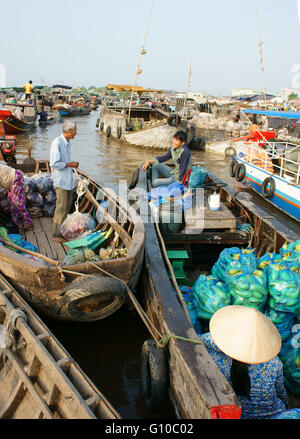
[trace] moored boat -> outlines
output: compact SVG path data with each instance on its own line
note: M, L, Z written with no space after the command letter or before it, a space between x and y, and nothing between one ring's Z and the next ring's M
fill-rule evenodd
M0 355L0 419L118 419L121 417L105 397L96 387L41 320L6 279L0 274L0 338L1 342Z
M290 142L273 139L269 140L265 133L258 131L261 138L255 142L238 142L236 156L230 166L230 170L231 176L235 177L240 182L244 181L254 189L262 197L287 214L299 221L300 219L300 144L295 144ZM247 149L245 152L245 145Z
M241 411L235 393L202 344L196 344L199 338L182 302L183 300L175 289L176 282L186 285L192 285L201 273L208 272L216 261L220 251L227 247L236 246L246 247L251 244L256 250L256 256L261 255L263 251L277 251L282 244L298 239L300 228L292 230L289 226L278 222L276 217L272 218L269 213L255 206L244 193L237 194L229 187L223 184L212 174L208 172L206 184L220 189L220 210L209 210L208 205L208 188L200 193L200 203L195 199L194 209L185 210L182 222L170 224L156 223L150 210L143 207L146 234L145 241L145 268L142 272L141 281L141 291L144 307L148 317L156 330L152 332L161 344L166 335L169 340L165 353L161 354L162 349L149 341L142 348L142 380L146 406L153 410L157 410L163 405L164 395L168 391L175 410L178 417L191 419L240 418ZM145 172L140 171L138 188L145 193L152 189ZM173 269L174 282L170 268Z
M36 121L36 120L29 122L27 122L24 120L19 119L12 114L11 111L5 110L0 110L0 122L3 126L4 132L6 135L15 134L20 134L23 132L27 132L33 129L35 125Z
M53 109L58 111L61 116L66 117L71 117L80 116L89 115L91 111L91 109L83 108L74 108L76 107L67 108L64 106L57 105L53 106Z
M94 262L74 263L67 265L63 262L70 248L63 244L55 242L51 239L52 219L49 217L33 218L34 225L33 230L26 231L23 235L23 239L33 244L39 249L39 253L33 254L37 260L33 260L4 246L0 246L1 272L14 282L21 294L39 311L54 318L77 321L89 321L101 319L116 311L126 301L126 290L124 283L134 290L138 280L142 265L144 246L144 226L141 219L131 207L111 190L101 186L82 172L78 172L79 177L85 184L78 208L80 213L88 213L95 218L98 210L102 213L101 224L96 220L96 230L103 234L109 231L103 247L115 255ZM17 164L13 166L29 175L40 172L49 172L49 161L37 162L31 160L30 163ZM107 209L100 207L102 201L107 203Z

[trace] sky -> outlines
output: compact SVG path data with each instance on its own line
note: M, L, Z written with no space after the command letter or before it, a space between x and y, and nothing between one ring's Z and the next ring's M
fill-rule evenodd
M47 85L62 84L74 86L104 86L108 84L133 84L141 49L152 4L153 8L145 45L147 54L142 57L141 66L142 73L138 76L137 85L148 88L186 91L189 64L191 63L190 91L199 91L216 96L231 95L232 88L246 88L263 89L263 83L258 44L259 38L256 11L257 4L262 38L266 91L274 94L283 88L300 88L300 15L297 6L299 0L119 0L53 0L46 2L35 0L1 0L1 23L0 74L5 69L7 86L22 86L31 79L36 86L44 81Z

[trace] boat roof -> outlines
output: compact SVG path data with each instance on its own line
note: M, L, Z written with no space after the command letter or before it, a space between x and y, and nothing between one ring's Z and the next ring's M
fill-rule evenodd
M240 111L247 113L257 114L262 115L274 117L279 117L287 119L300 119L300 112L290 111L271 111L251 109L243 109Z

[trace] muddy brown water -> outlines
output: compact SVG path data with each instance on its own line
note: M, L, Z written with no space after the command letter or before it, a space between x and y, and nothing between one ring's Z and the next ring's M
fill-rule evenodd
M68 351L82 369L125 419L175 419L175 413L170 400L166 405L160 413L152 414L147 411L141 394L140 375L140 355L142 344L149 336L148 332L136 313L128 311L127 307L123 307L114 314L106 319L91 323L70 323L44 319L49 328ZM77 137L72 141L71 152L73 161L78 161L82 170L103 185L118 191L120 181L129 180L133 172L138 166L149 158L163 154L161 150L153 150L132 146L112 138L108 138L96 128L96 120L98 116L98 110L88 116L72 118L77 124ZM18 135L18 157L24 156L30 141L34 158L49 159L49 151L52 140L62 132L62 121L46 128L36 127L30 135L26 134ZM236 182L229 176L228 171L230 161L222 156L212 152L192 151L192 158L194 162L200 162L221 179L234 186L235 190L246 189L241 184Z

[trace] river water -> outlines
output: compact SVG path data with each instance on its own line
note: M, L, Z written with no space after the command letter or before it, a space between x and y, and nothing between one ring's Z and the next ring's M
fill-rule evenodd
M150 337L146 329L137 314L129 311L125 306L106 319L91 323L71 323L43 319L49 328L69 352L82 369L118 411L123 418L130 419L172 419L176 416L169 400L161 412L155 415L148 412L144 406L139 379L140 373L140 354L143 341ZM134 169L147 159L163 153L158 150L149 150L129 145L120 141L108 138L95 127L98 111L92 113L88 116L72 118L77 124L77 136L72 142L72 160L80 162L80 168L104 186L110 187L117 191L120 180L129 179ZM36 158L49 159L50 144L55 137L61 134L62 128L62 123L57 123L51 126L44 128L37 126L30 136L26 134L18 135L18 149L22 155L31 141L32 155ZM222 179L234 181L228 175L228 169L229 161L222 156L212 152L192 151L192 157L193 161L201 162Z

